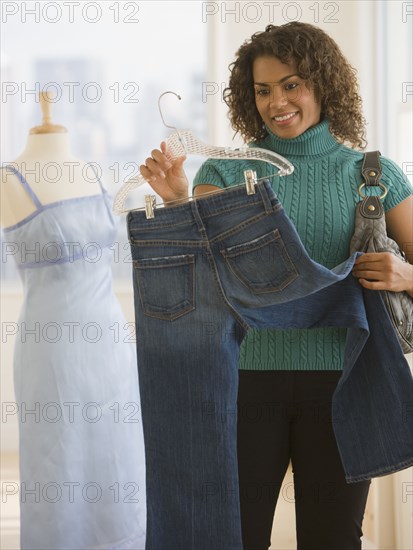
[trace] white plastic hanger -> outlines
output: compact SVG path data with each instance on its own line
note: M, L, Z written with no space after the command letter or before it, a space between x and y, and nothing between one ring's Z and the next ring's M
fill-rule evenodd
M257 160L269 163L278 168L277 176L283 176L291 174L294 170L293 165L286 159L277 153L264 149L255 147L251 148L247 147L239 148L234 149L209 145L204 143L195 136L191 130L180 130L166 123L163 116L160 105L160 100L165 94L172 93L179 99L182 99L179 95L171 91L166 91L158 98L158 107L163 124L168 128L172 128L176 131L167 138L166 143L171 159L190 154L218 159L232 159ZM139 210L143 208L124 209L124 202L129 192L148 182L140 175L125 182L116 194L114 199L113 208L113 214L120 215L131 210ZM254 194L255 190L254 186L257 181L255 172L251 170L247 170L244 174L248 194ZM153 210L155 206L160 206L155 203L156 197L153 195L145 195L145 207L148 219L153 217Z

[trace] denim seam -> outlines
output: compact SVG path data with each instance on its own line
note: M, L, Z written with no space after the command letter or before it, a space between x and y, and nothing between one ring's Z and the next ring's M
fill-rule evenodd
M265 204L263 200L255 200L251 203L246 205L239 204L235 204L232 206L219 209L214 209L214 211L210 213L203 213L203 218L205 219L210 218L230 212L234 210L240 210L246 208L250 208L251 204L256 205ZM265 209L265 214L271 214L279 212L282 208L282 205L279 203L271 207L271 210Z
M220 250L221 254L222 254L226 257L236 257L243 254L262 248L262 247L272 243L277 242L277 240L282 240L278 229L276 228L267 233L261 236L250 241L226 248Z
M250 327L246 322L242 316L235 310L228 300L225 294L224 290L222 286L216 264L214 258L213 252L209 246L208 246L206 250L206 254L211 267L213 277L217 287L218 292L227 308L228 308L235 319L241 326L245 331L249 331Z
M255 216L246 220L229 230L223 233L221 233L217 236L211 239L210 240L211 245L236 234L246 228L258 222L269 215L263 212Z
M364 335L365 329L360 327L359 329L360 333L358 337L354 339L354 342L352 348L349 352L347 359L347 362L352 365L352 369L362 348L360 348L360 344L364 339ZM347 379L350 373L349 371L348 373L346 373L345 379ZM359 352L357 356L355 356L357 351L358 350L359 350ZM345 374L344 372L343 370L343 374Z
M177 217L179 220L179 212L173 212L173 220L157 221L150 221L144 220L143 224L140 222L134 224L133 220L130 221L130 231L142 231L172 227L182 226L193 222L193 220L190 216L188 219L180 221L176 221ZM229 207L228 206L220 208L218 207L213 209L213 211L209 213L205 212L202 213L202 218L204 219L216 216L228 212L239 209L247 209L251 207L251 204L259 204L262 202L258 198L246 205L243 202L235 203Z
M145 231L170 227L174 227L186 225L191 225L194 219L190 218L180 221L176 221L176 216L180 214L174 213L173 219L169 221L149 221L145 220L143 224L139 222L134 224L133 220L130 223L130 232L135 231Z
M164 227L172 227L181 226L193 221L193 219L189 219L181 221L175 221L179 216L179 212L174 212L174 220L166 221L145 221L143 224L139 223L135 225L133 220L130 221L130 231L145 231L148 229L160 229ZM228 212L239 209L246 209L250 208L252 204L258 205L264 201L258 196L247 204L241 201L228 206L214 208L211 213L203 212L202 215L202 219L213 217ZM281 208L281 204L277 205Z
M262 201L264 205L266 213L270 214L271 213L273 212L273 206L272 206L267 187L264 185L258 185L257 188L259 192L262 199ZM280 203L277 204L280 205Z
M202 216L204 219L213 217L218 216L231 211L238 210L249 209L253 205L258 205L263 201L255 199L250 202L251 203L246 204L242 202L234 203L229 206L225 206L213 208L211 212L202 212ZM201 209L202 211L202 206Z
M383 441L383 436L382 431L381 429L377 429L376 431L380 445L381 449L380 448L382 456L384 455L387 462L391 462L391 458L389 458L388 454L386 451L386 446ZM368 371L366 368L364 371L364 375L368 385L368 387L372 387L372 385L368 376Z
M351 475L346 475L346 481L349 483L354 483L356 482L370 480L371 478L378 477L390 474L400 470L405 469L413 465L413 459L408 459L410 460L405 460L396 464L382 468L377 469L372 471L365 474L353 476Z
M202 212L202 218L205 219L213 217L230 212L234 210L246 209L251 208L251 205L257 205L264 204L266 214L276 213L283 208L282 204L278 202L273 206L267 194L268 202L264 199L263 194L264 190L259 189L259 194L257 194L246 204L242 199L228 206L223 206L221 207L212 205L211 209L214 211L210 212ZM160 229L170 227L174 227L181 226L193 221L191 218L181 221L176 221L176 217L179 217L179 211L174 213L174 220L168 221L154 221L134 222L132 212L129 213L129 231L143 231L155 229ZM189 204L198 202L201 212L202 210L202 196L197 200L192 201Z
M171 241L169 240L153 240L151 241L147 240L143 241L139 240L136 240L131 236L130 241L132 245L143 247L162 246L181 246L201 248L205 248L205 243L201 241L183 241L175 240Z
M194 264L193 254L190 255L186 254L182 254L178 256L167 256L146 258L142 258L134 260L133 261L134 266L138 269L144 270L149 269L161 269L187 265ZM165 264L159 265L160 261L161 260L165 261ZM157 263L155 266L155 261ZM152 265L149 263L152 262Z
M248 325L245 321L232 306L227 299L221 283L218 270L213 256L213 252L211 248L211 243L204 225L202 217L199 211L199 205L194 201L191 205L193 215L198 227L198 229L202 238L202 243L205 249L206 256L212 272L212 275L216 284L218 293L226 306L228 308L235 319L246 332L251 328Z

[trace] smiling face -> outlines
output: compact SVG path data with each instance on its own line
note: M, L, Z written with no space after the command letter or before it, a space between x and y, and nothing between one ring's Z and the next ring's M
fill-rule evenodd
M305 81L298 76L295 64L284 64L278 58L271 56L263 56L255 59L253 63L253 75L256 106L263 121L274 134L281 138L293 138L299 136L308 129L320 122L321 110L321 104L316 98L314 90L307 87Z

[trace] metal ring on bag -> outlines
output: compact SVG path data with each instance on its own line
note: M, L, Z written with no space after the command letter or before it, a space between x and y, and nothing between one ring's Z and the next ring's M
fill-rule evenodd
M383 190L383 194L378 198L383 199L387 196L388 190L384 184L380 182L379 181L378 186ZM362 190L366 185L364 182L363 183L362 182L358 188L358 192L359 194L363 199L367 195L363 194L362 195Z

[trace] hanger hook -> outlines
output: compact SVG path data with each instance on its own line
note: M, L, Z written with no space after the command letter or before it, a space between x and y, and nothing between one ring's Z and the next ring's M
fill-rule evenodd
M165 126L165 127L170 128L174 130L179 134L177 128L173 126L166 124L161 108L161 99L164 95L169 94L173 94L180 100L181 100L181 96L176 93L172 91L166 91L160 95L158 99L158 107L159 111L162 121Z
M164 95L168 94L172 94L176 96L179 100L181 100L181 96L176 93L172 91L165 91L159 96L158 101L158 107L161 118L163 123L165 127L175 130L179 140L180 141L185 152L186 152L186 147L184 142L177 128L177 127L166 124L161 108L161 99Z

